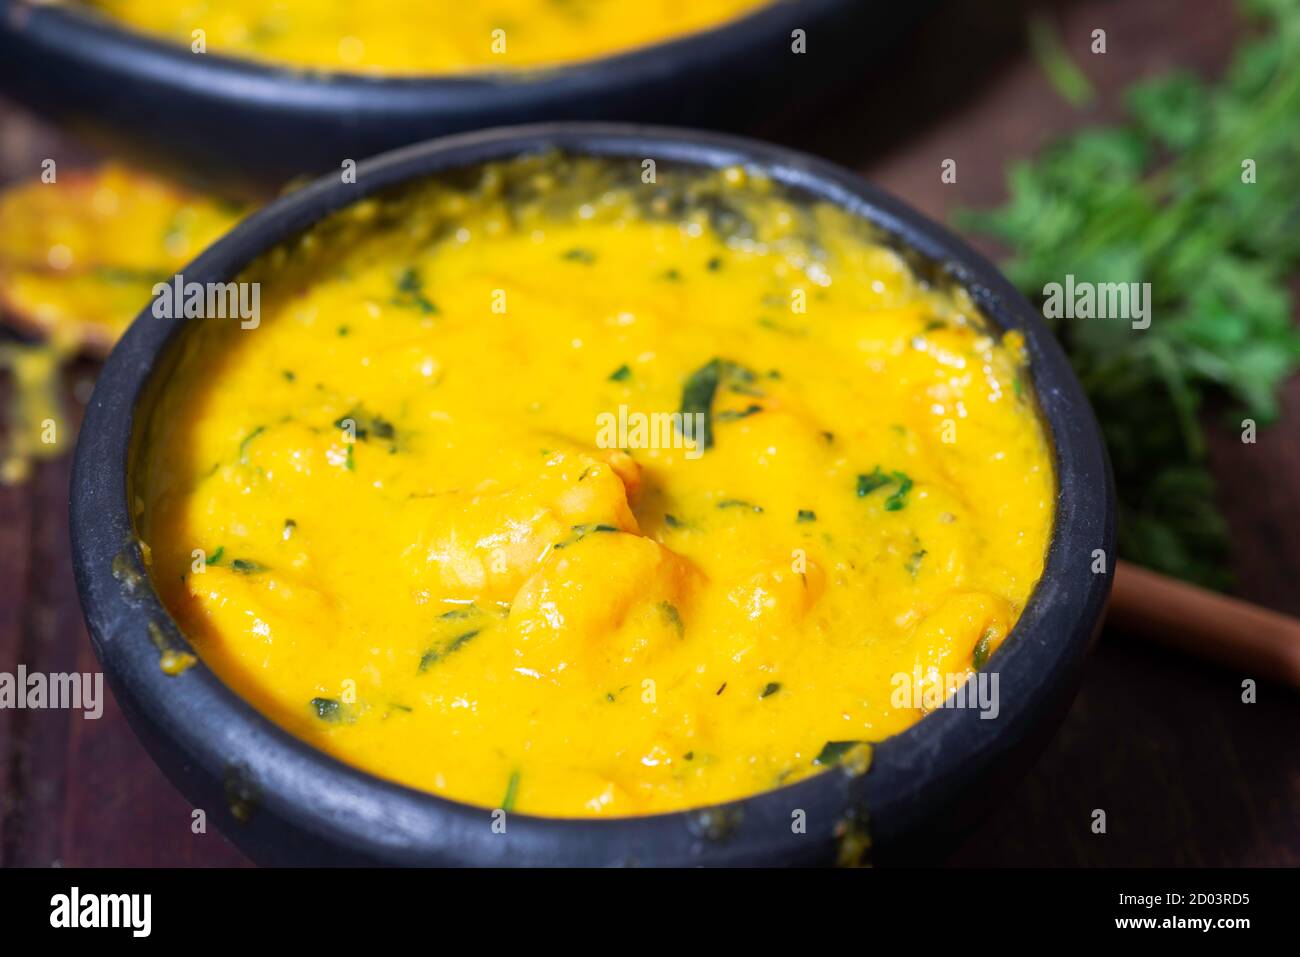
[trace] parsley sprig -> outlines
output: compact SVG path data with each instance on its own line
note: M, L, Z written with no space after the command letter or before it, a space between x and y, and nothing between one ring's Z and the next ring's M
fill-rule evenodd
M1289 286L1300 260L1300 57L1300 0L1255 0L1244 5L1258 33L1240 44L1225 76L1213 85L1181 70L1137 84L1125 96L1126 122L1075 133L1009 170L1009 201L998 209L959 213L959 226L994 237L1011 248L1004 270L1025 293L1041 301L1044 286L1073 274L1077 282L1150 282L1153 320L1145 331L1116 320L1059 320L1056 329L1096 409L1114 464L1120 497L1120 551L1125 557L1173 575L1217 587L1226 587L1226 525L1216 505L1200 418L1208 405L1228 403L1235 429L1246 416L1264 425L1276 419L1280 386L1300 365L1300 347Z

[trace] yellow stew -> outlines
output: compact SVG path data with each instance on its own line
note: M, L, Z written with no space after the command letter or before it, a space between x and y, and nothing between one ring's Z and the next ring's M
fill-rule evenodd
M766 4L769 0L455 0L270 0L83 0L127 24L192 47L200 43L208 51L303 67L382 73L436 73L553 65L613 54L717 26Z
M61 371L65 360L81 351L105 355L150 297L154 284L167 278L235 222L241 212L220 202L194 195L145 173L112 162L90 170L61 171L51 166L41 176L0 191L0 320L41 337L43 343L0 342L0 371L11 374L15 397L6 405L7 432L0 444L0 486L27 480L34 460L56 456L69 446L57 438L65 423Z
M795 203L770 183L737 169L707 176L659 170L657 183L642 183L641 168L553 158L486 167L472 182L427 184L405 196L361 202L257 265L244 279L263 281L261 324L245 331L211 319L191 342L161 393L137 470L141 530L163 598L210 667L260 710L299 737L375 775L480 805L562 816L638 814L704 805L774 788L845 760L861 770L872 743L914 724L1004 641L1041 573L1054 513L1051 453L1024 382L1022 343L988 328L964 292L928 286L894 253L838 208Z
M83 348L105 353L149 300L154 284L169 278L239 219L243 210L219 200L194 194L155 176L114 162L89 170L54 171L52 179L37 178L0 192L0 308L6 318L70 349Z

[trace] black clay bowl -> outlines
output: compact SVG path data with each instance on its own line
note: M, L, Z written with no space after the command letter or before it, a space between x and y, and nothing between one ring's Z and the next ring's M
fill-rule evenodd
M721 27L601 59L524 72L457 76L378 77L282 68L211 54L193 54L188 47L148 38L76 7L39 5L26 0L0 0L0 92L120 153L159 166L184 179L233 195L265 195L293 177L338 169L340 164L436 136L514 123L562 120L606 120L660 122L738 130L856 71L883 54L930 2L875 4L852 0L780 0ZM805 30L807 53L792 53L792 30Z
M1108 462L1094 417L1066 359L1034 310L995 269L959 240L842 169L788 150L724 135L644 127L556 124L468 134L410 147L361 164L355 186L330 176L289 195L249 218L182 271L187 282L229 281L258 255L361 197L419 178L544 149L711 169L737 163L757 168L799 195L833 203L877 225L935 278L965 286L995 325L1024 332L1041 414L1052 439L1058 483L1055 524L1045 571L1014 631L985 667L1000 675L1000 714L988 721L973 709L942 709L876 747L870 772L855 777L837 770L718 808L655 816L606 820L560 820L511 814L506 834L494 833L490 812L389 783L341 763L288 735L248 706L201 663L173 678L159 668L159 645L189 648L143 572L132 517L132 436L148 416L152 386L166 379L173 348L196 324L155 318L146 308L116 348L99 379L82 428L73 476L71 514L75 575L92 639L120 706L172 781L253 858L261 862L557 865L808 864L835 860L843 839L868 830L877 862L930 860L1034 757L1067 709L1109 593L1110 574L1093 574L1094 549L1113 555L1114 495ZM807 834L793 833L791 814L797 808L806 812Z

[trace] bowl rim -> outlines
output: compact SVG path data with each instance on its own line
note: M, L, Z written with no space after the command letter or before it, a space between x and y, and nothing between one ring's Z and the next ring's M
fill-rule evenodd
M439 91L453 93L496 91L508 95L524 85L580 86L584 89L616 79L620 85L637 85L665 72L665 61L714 61L753 47L754 42L814 21L854 0L763 0L762 5L709 27L581 59L508 69L471 70L443 73L369 73L289 64L226 53L193 54L182 41L169 40L133 27L95 8L50 5L29 0L0 0L0 30L40 30L44 42L72 51L93 62L127 63L131 72L198 89L209 89L211 84L235 84L243 96L259 100L269 99L273 91L319 95L324 90L350 89L359 94L394 94Z
M72 476L71 525L76 584L95 649L127 716L136 713L192 766L214 779L250 781L260 806L311 836L368 859L396 863L723 863L824 859L867 816L876 842L903 837L947 811L1031 734L1046 712L1071 693L1102 616L1114 569L1114 484L1099 427L1068 361L1037 312L990 263L955 236L845 169L790 149L730 135L665 127L600 123L542 123L450 136L396 150L358 164L355 184L329 174L253 213L181 270L188 282L228 281L258 255L344 206L404 182L463 167L549 150L706 168L747 165L800 194L832 203L876 225L894 242L937 264L968 292L996 327L1024 331L1030 375L1053 453L1057 483L1055 516L1045 567L1015 627L984 669L999 674L1001 714L986 722L972 709L943 709L873 746L872 770L862 776L830 771L725 804L668 813L618 818L550 818L511 812L506 835L491 831L492 811L381 779L327 755L279 728L226 686L202 661L174 678L158 667L157 628L175 648L192 650L151 586L136 539L128 474L138 406L160 357L185 328L185 320L159 320L145 307L114 350L100 375L82 424ZM792 833L792 808L806 812L807 833ZM1095 548L1107 556L1103 573L1092 572Z

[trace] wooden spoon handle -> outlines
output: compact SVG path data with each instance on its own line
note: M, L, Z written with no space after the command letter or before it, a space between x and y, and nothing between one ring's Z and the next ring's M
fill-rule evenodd
M1284 682L1300 688L1300 620L1230 597L1224 596L1121 561L1117 566L1107 621L1122 630L1177 650L1239 670L1244 677Z

